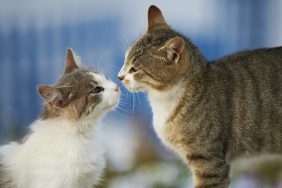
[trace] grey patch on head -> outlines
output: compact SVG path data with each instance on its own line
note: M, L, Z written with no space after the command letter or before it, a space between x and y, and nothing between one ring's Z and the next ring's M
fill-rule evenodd
M99 94L96 94L95 96L91 98L85 97L85 99L84 99L82 104L78 107L77 105L78 118L79 116L79 118L87 116L94 111L95 108L101 101L102 100Z
M93 112L96 106L102 101L101 97L97 96L94 104L93 102L91 106L90 104L90 107L89 107L86 115L88 115Z
M87 73L92 73L101 74L91 68L80 68L70 73L61 75L57 82L54 86L57 88L60 88L61 94L62 95L61 100L66 104L65 107L72 104L76 108L78 118L83 117L91 112L92 107L91 107L93 102L95 103L97 102L91 101L89 97L91 90L98 86L98 82L90 75ZM47 104L46 104L43 112L41 116L44 119L58 117L65 108L57 109Z

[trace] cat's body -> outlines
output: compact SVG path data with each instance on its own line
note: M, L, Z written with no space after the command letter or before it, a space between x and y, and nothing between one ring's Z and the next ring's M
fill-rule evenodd
M5 177L13 179L7 183L0 186L2 188L8 187L31 188L39 188L43 187L50 188L72 188L85 187L92 188L94 184L98 183L103 172L105 165L104 149L99 137L99 127L89 128L93 125L92 121L84 125L80 124L76 124L72 122L59 119L54 119L50 120L39 120L33 123L31 127L32 133L23 144L13 143L0 148L0 154L4 155L1 161L5 166L4 170L9 173ZM77 126L84 127L88 131L82 132L77 131Z
M206 70L202 76L189 82L184 81L167 92L155 93L157 92L149 92L149 98L153 111L153 125L159 137L170 147L180 154L183 159L188 160L193 170L198 170L198 176L211 179L221 178L228 174L229 164L232 160L242 157L255 156L258 154L282 154L282 89L271 83L282 83L281 75L282 71L282 58L274 62L268 63L266 54L276 52L282 54L282 48L272 49L260 49L257 57L266 55L265 59L261 57L253 64L254 61L247 62L245 58L225 58L224 62L220 60L207 65ZM246 58L256 58L249 54L254 52L248 52ZM222 172L218 173L214 171L219 170L222 164ZM258 80L265 80L264 85Z
M170 28L165 22L160 11L157 7L152 6L149 10L149 24L148 31L127 51L125 64L118 75L128 89L134 91L147 91L153 112L153 124L157 134L165 144L177 152L188 163L192 170L194 181L196 187L228 187L230 164L233 160L240 157L253 156L259 154L282 154L282 47L241 52L227 56L212 62L207 62L202 56L196 47L187 39Z
M171 89L167 92L161 92L162 94L156 94L149 92L150 100L153 108L154 118L154 125L158 127L165 124L175 124L181 122L185 123L187 127L192 132L188 135L207 136L205 137L213 136L213 131L219 130L218 135L214 132L216 142L220 141L219 137L225 141L223 150L227 154L226 159L229 161L243 155L252 155L256 153L282 153L282 147L282 73L282 48L260 49L248 52L244 52L229 56L214 62L207 64L203 74L197 78L187 82L187 79L175 86L175 89ZM169 101L172 97L177 100L164 103L167 107L160 107L161 103L155 104L158 100L165 101ZM160 112L156 109L166 109L167 116L161 116L165 112ZM191 130L196 126L199 132ZM163 122L155 122L162 119L158 117L163 117ZM190 142L194 142L191 136ZM167 100L162 100L167 96ZM266 135L270 136L266 140Z
M0 188L7 188L91 188L98 183L102 175L105 164L104 149L101 142L100 133L101 126L97 124L104 114L115 107L119 100L119 89L114 83L106 79L105 76L97 72L90 68L81 68L77 63L73 53L69 48L67 56L65 72L54 86L39 86L38 91L45 101L44 110L40 118L32 124L30 133L21 144L14 142L0 147Z

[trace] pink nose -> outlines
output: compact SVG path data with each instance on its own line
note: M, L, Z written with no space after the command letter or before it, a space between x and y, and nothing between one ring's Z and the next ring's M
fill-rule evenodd
M115 91L118 92L120 91L118 90L120 90L118 86L116 84Z

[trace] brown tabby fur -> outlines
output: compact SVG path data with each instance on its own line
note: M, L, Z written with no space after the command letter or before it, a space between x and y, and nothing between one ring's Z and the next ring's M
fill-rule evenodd
M169 27L166 23L159 9L152 5L149 9L148 31L141 38L134 43L127 53L124 68L128 72L118 76L128 88L134 91L148 91L149 96L153 93L166 93L175 86L179 87L177 96L170 98L176 105L165 122L163 133L164 140L184 158L192 169L195 187L200 188L212 187L225 188L229 186L229 176L230 164L234 159L261 154L282 154L282 47L259 49L241 52L227 56L215 61L207 62L196 47L186 38ZM134 80L140 85L138 89L131 88L127 85L128 81L124 75L132 75Z

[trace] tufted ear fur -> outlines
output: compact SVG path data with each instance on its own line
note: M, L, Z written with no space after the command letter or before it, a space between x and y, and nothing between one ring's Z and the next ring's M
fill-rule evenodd
M72 49L70 48L68 48L67 51L65 65L65 69L64 73L66 74L71 72L75 70L75 69L79 69L80 68L76 59L76 57Z
M167 57L168 61L172 64L177 64L179 61L182 55L185 48L185 41L180 37L175 37L167 41L165 45L158 50L165 51L166 51L167 55Z
M153 30L158 27L163 26L167 27L167 25L163 16L162 13L159 8L153 5L152 4L149 8L148 13L148 30L147 28L148 32L149 32Z
M47 103L56 108L62 108L66 107L69 103L69 98L64 97L64 96L61 89L53 86L45 86L42 85L38 86L38 92L41 96L46 102Z

